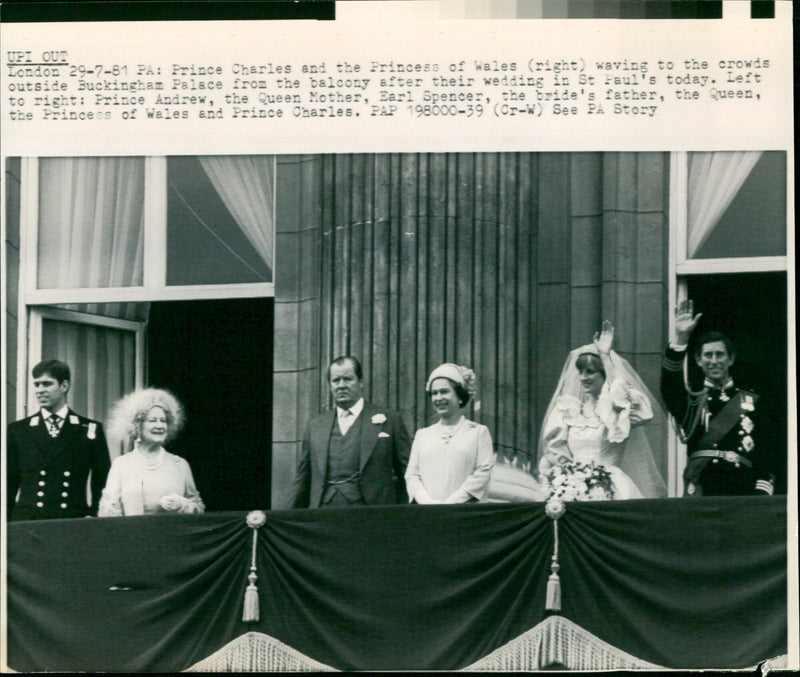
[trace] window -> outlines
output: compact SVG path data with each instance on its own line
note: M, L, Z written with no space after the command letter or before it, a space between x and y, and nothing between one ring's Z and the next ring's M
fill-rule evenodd
M724 152L673 153L671 225L674 234L676 272L680 275L691 274L786 270L787 199L786 168L786 154L782 152L731 151Z
M86 374L86 388L73 389L93 393L81 408L87 415L105 419L110 401L144 381L146 348L142 334L152 301L272 297L274 261L274 183L275 163L274 156L210 156L206 157L103 157L23 158L20 167L20 232L19 321L17 336L28 349L19 351L17 369L17 413L24 416L28 401L29 371L42 355L66 359L78 374ZM97 364L120 372L117 386L99 387L100 380L118 376L90 374Z
M139 301L220 298L270 297L274 295L274 156L207 156L203 157L25 158L22 165L21 253L24 270L20 287L27 305L78 303L119 303Z

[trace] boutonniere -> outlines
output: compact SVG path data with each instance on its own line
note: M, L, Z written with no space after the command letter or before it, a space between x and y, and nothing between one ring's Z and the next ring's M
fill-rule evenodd
M385 415L383 413L379 413L374 415L371 417L371 422L376 425L379 425L385 423L387 419Z
M96 438L96 431L97 425L95 422L91 422L88 426L87 437L88 439L92 440Z

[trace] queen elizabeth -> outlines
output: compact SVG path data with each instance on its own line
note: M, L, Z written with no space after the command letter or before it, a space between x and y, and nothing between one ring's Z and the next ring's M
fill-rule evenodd
M446 362L434 369L427 381L425 389L439 420L434 424L416 431L405 476L409 501L421 504L450 503L461 503L485 500L494 462L494 454L491 436L488 427L465 418L463 411L476 394L476 376L470 368Z

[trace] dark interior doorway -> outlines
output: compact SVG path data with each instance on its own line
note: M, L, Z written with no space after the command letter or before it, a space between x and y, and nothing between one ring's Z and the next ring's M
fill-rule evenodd
M199 491L208 510L235 510L268 509L270 505L273 340L273 299L246 299L152 303L148 326L148 381L151 386L170 389L185 406L187 417L186 429L170 444L169 450L183 457L189 462Z
M738 385L753 390L761 395L769 410L774 431L772 439L781 458L787 459L788 387L787 322L787 277L785 272L770 272L692 276L688 278L688 295L694 302L695 312L702 312L703 316L693 334L695 340L708 331L721 331L733 341L738 351L731 373ZM702 387L702 373L693 360L689 360L689 377L693 390ZM785 461L776 475L776 492L786 493L787 467ZM694 351L694 345L690 343L690 350Z

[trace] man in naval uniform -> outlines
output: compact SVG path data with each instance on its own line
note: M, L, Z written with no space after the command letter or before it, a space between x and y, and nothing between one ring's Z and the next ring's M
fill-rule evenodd
M394 504L406 502L404 476L410 453L410 440L400 415L367 402L363 399L363 379L361 365L355 357L343 356L334 360L328 368L328 379L336 406L333 411L324 412L311 420L306 429L297 463L293 488L292 508L340 507L354 505Z
M97 514L97 508L110 466L110 459L102 424L77 414L68 407L66 399L70 386L70 371L68 365L58 360L46 360L36 365L32 371L34 388L40 409L33 415L9 425L7 437L7 477L6 496L9 520L73 518ZM91 474L92 506L88 506L86 496L87 480Z
M774 494L774 453L770 438L770 427L763 403L757 393L736 386L729 372L735 360L735 350L731 341L718 331L702 335L697 343L694 357L705 377L702 391L692 392L685 388L683 376L683 363L690 337L702 314L693 317L693 302L686 299L676 309L676 339L667 349L662 365L661 392L668 409L675 419L679 434L687 446L688 457L684 480L686 495L731 495Z

